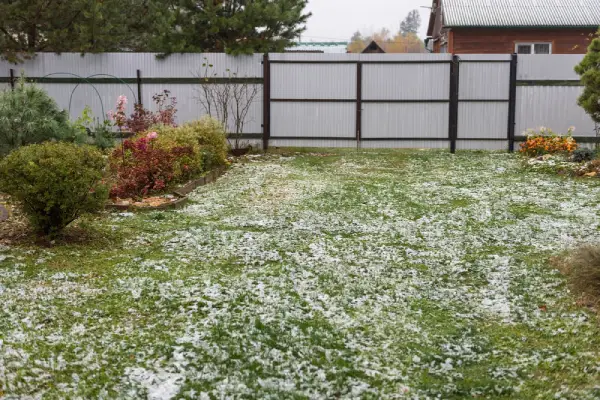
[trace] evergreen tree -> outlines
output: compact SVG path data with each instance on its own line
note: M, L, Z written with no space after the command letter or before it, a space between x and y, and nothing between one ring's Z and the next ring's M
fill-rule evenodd
M581 81L584 86L583 92L579 98L578 103L591 117L597 124L600 124L600 31L599 35L593 40L588 48L587 54L579 65L575 67L575 71L581 76Z
M404 35L411 34L417 34L421 25L421 17L419 11L416 9L409 12L405 19L401 22L400 27L400 34Z
M178 52L226 52L234 54L243 54L282 51L300 36L311 13L303 12L308 0L51 0L6 0L0 3L0 57L15 62L27 58L36 52L109 52L130 51L171 53Z
M136 51L148 51L161 26L169 26L171 14L164 12L164 7L159 0L52 0L8 0L0 3L0 57L15 62L27 58L36 52L98 52L131 50Z
M174 21L170 28L162 36L161 51L167 54L178 52L226 52L232 54L245 54L283 51L288 46L305 30L305 23L311 14L303 11L309 0L179 0L170 6Z

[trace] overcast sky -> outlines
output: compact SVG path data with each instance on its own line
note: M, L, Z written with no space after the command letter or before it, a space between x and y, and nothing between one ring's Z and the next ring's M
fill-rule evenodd
M364 34L370 34L384 27L388 28L392 32L398 32L400 21L413 9L417 9L421 12L422 22L420 36L425 37L429 13L429 9L420 8L420 6L431 6L432 0L309 0L308 10L314 15L308 20L307 29L302 36L302 41L348 41L355 31L359 30Z

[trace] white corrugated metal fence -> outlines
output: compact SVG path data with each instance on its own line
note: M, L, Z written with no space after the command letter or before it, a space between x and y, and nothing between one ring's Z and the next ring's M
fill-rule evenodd
M263 55L233 57L222 54L177 54L160 61L154 54L110 53L93 55L65 54L59 55L44 53L17 66L0 60L0 90L10 89L10 71L16 76L22 73L39 83L75 119L88 104L96 117L101 117L114 107L117 97L122 94L130 97L129 112L140 91L143 104L151 108L153 95L167 89L177 98L178 123L196 119L206 114L198 99L202 95L202 85L220 85L227 76L240 84L256 85L258 93L251 106L244 129L247 138L260 142L267 137L270 146L360 147L365 148L399 147L444 148L452 145L459 149L508 149L511 138L511 126L514 119L513 142L527 129L545 126L564 133L571 125L576 127L575 136L594 137L594 123L576 103L582 88L572 68L583 59L578 55L531 55L518 57L516 75L511 78L511 55L387 54L270 54L265 67ZM264 72L268 70L268 82L264 82ZM514 96L514 117L510 111ZM517 92L511 96L511 87Z

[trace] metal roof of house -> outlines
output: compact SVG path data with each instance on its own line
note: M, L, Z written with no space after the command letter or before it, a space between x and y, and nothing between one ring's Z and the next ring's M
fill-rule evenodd
M444 18L444 25L450 27L596 27L600 26L600 0L441 0Z

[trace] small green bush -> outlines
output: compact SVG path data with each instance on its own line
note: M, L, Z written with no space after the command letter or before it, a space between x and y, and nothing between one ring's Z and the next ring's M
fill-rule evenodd
M205 169L204 161L198 140L194 132L183 127L173 127L162 125L153 128L157 135L153 145L170 152L173 148L182 147L193 149L189 155L181 157L175 160L174 169L174 182L180 182L189 178L201 175Z
M108 189L103 180L106 162L100 151L90 146L79 146L71 143L57 142L47 142L22 147L12 152L0 162L0 191L7 193L22 204L23 210L34 227L46 235L54 235L80 216L82 213L98 211L102 208L108 196Z
M575 150L572 155L571 159L573 162L582 163L580 162L591 161L595 156L595 151L591 149L585 148L582 148Z
M208 171L218 166L225 165L227 160L228 145L225 132L221 124L213 118L206 117L199 120L188 123L176 128L166 126L162 126L151 128L158 133L157 142L159 146L173 147L174 146L193 146L200 157L196 162L196 166L206 171Z
M54 100L42 89L32 84L27 84L22 77L13 91L0 92L0 157L19 147L35 143L39 143L50 140L77 142L81 142L85 140L81 133L70 124L67 112L60 109Z
M227 162L228 145L226 133L218 120L207 117L185 124L183 128L191 130L197 138L202 150L205 168L206 170L210 170L215 167L225 165Z

